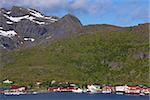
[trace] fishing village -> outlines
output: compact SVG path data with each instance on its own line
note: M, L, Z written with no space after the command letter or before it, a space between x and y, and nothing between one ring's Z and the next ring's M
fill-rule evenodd
M97 84L93 84L79 85L72 83L65 82L63 83L59 83L54 80L52 80L48 85L47 83L47 87L43 87L43 84L46 84L41 82L36 82L34 86L22 86L16 85L13 81L6 79L8 80L4 80L1 84L2 84L8 87L2 88L0 88L0 94L7 95L5 96L17 95L34 94L42 93L55 92L65 92L82 93L92 93L90 94L99 93L109 94L111 93L121 95L140 95L138 96L150 95L150 87L148 87L141 85L137 85L133 86L129 85L120 85L112 86L114 85Z

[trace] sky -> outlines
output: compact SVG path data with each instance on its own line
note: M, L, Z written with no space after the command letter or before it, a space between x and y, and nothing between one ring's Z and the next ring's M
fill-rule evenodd
M150 9L149 4L150 6L150 0L0 0L0 8L6 8L10 9L13 6L19 6L23 7L32 8L41 11L43 14L48 16L53 15L61 17L68 13L70 13L76 16L80 19L81 23L85 25L90 24L110 24L120 26L132 26L143 23L150 22L150 17L148 12L150 12L149 9Z

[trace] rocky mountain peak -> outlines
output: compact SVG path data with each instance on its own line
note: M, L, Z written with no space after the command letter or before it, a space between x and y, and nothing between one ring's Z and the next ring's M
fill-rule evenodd
M0 13L4 13L8 12L8 10L4 8L0 8Z
M67 14L63 17L62 16L62 20L64 20L70 23L74 24L78 24L80 28L81 25L82 27L82 25L79 19L75 16L69 13Z
M29 12L27 9L26 9L22 7L14 6L13 6L11 10L10 16L11 15L13 17L24 16L30 13Z

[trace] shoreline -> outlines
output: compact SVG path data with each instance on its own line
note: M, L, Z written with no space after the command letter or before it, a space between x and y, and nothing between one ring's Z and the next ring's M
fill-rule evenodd
M144 94L140 95L142 94L128 93L121 93L117 92L107 93L99 92L95 93L89 92L83 92L79 93L70 91L52 91L44 90L40 90L38 91L28 91L22 94L10 94L0 93L0 95L11 96L19 95L17 96L22 95L35 95L42 94L55 93L60 93L61 94L62 93L69 94L67 93L71 94L69 93L74 94L88 94L92 95L97 94L97 95L101 94L105 94L109 95L110 94L119 95L132 96L150 96L150 94L148 94L142 95Z
M31 87L27 86L23 86L11 85L7 88L0 88L0 94L12 95L29 94L47 93L55 92L59 92L62 93L60 92L71 93L86 93L95 94L96 93L100 94L98 93L105 94L113 94L111 93L121 95L123 94L134 95L144 96L142 95L150 95L150 87L148 87L141 85L137 85L133 86L129 85L118 85L114 86L110 85L94 84L82 85L83 86L71 83L63 84L58 84L46 86L43 87L41 83L39 83L36 85Z
M111 93L97 93L85 92L81 93L69 92L58 92L48 91L46 92L35 92L31 93L19 94L15 95L17 94L13 94L9 95L11 94L5 95L7 94L0 94L0 95L11 96L15 96L28 95L32 95L45 94L55 94L53 93L62 94L83 94L96 95L116 95L120 96L118 95L123 96L141 96L150 97L150 95L146 95L134 94L125 94L127 93L123 94Z

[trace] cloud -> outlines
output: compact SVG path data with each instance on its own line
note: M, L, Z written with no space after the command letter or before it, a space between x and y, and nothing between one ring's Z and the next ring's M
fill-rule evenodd
M47 15L53 15L62 16L67 13L72 13L76 15L85 19L86 19L85 16L92 18L91 20L93 21L93 19L107 19L108 22L109 18L112 20L109 21L116 22L120 23L124 21L126 22L129 22L133 20L143 19L146 20L150 19L148 16L148 12L149 12L148 8L149 0L0 0L0 8L4 7L6 8L10 8L13 6L19 6L31 8L36 9L40 11L45 13ZM122 21L118 21L120 20L119 19L124 20ZM113 17L115 19L112 19ZM115 20L115 21L111 21L113 20ZM106 18L104 18L105 16Z
M54 8L59 8L57 7L61 8L65 5L66 1L67 0L0 0L1 4L0 5L1 8L4 7L20 6L34 8L38 8L42 9L40 8L46 9L50 9L50 10Z
M67 7L70 12L76 11L87 12L88 11L87 8L87 1L85 0L76 0L71 2L70 2L68 7Z
M105 2L102 0L0 0L1 4L0 2L0 8L5 7L9 7L9 8L13 6L20 6L33 8L41 10L49 10L51 12L55 12L59 10L60 11L65 10L69 12L75 13L79 13L80 12L82 14L88 13L88 14L92 13L90 14L95 14L99 12L105 10L102 8L107 7L107 6L111 0L105 0Z
M89 14L99 14L103 12L108 10L107 7L110 8L108 6L110 5L112 1L110 0L104 0L106 1L102 0L75 0L71 2L68 4L68 10L72 12L78 12L76 13L81 12L79 13L83 14L81 13L86 14L84 13Z

